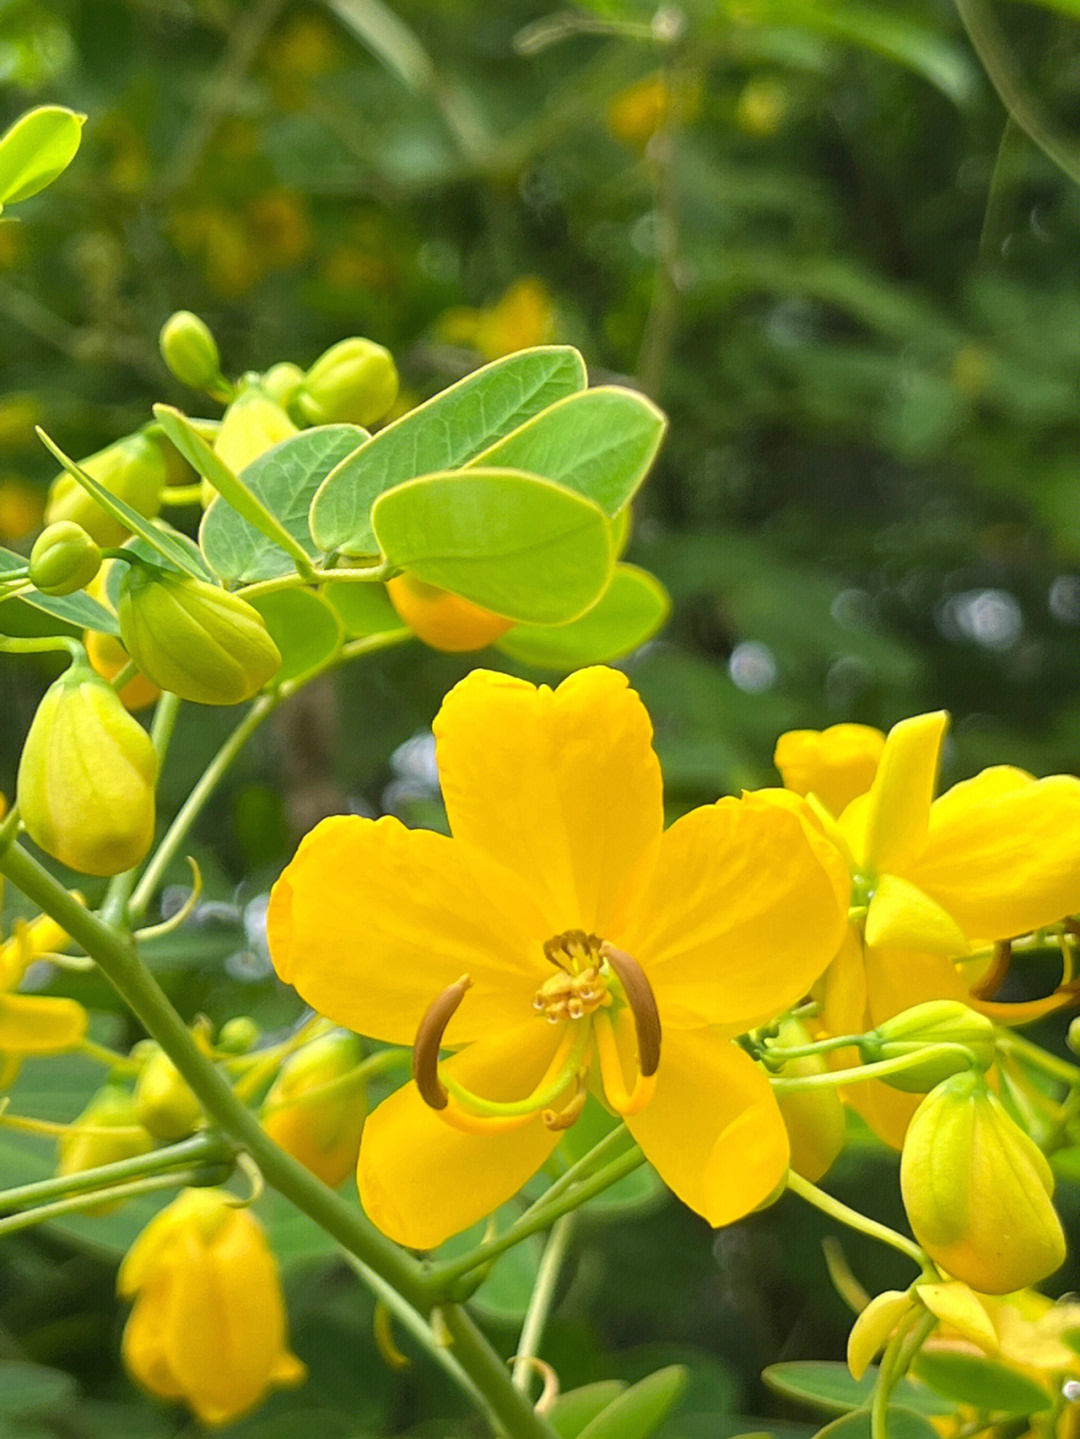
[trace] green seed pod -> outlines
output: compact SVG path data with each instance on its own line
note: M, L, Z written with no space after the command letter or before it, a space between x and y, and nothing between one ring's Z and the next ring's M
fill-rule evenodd
M174 313L164 324L159 335L159 347L166 366L179 381L196 390L216 389L224 382L220 367L220 356L216 342L207 325L195 314L187 310Z
M948 1077L925 1097L911 1121L901 1154L900 1179L904 1205L916 1239L939 1267L983 1294L1005 1294L1037 1283L1059 1268L1067 1254L1062 1226L1051 1200L1055 1180L1042 1152L1011 1118L981 1076L970 1070Z
M144 517L151 518L161 509L163 487L169 482L169 468L161 446L143 432L128 436L81 462L81 468L108 490ZM95 501L73 476L64 471L55 478L49 490L45 516L47 524L63 521L77 522L101 546L119 545L128 535L127 529Z
M384 416L397 398L399 380L393 358L387 349L367 339L356 337L339 342L326 351L307 372L304 384L296 396L296 406L310 424L350 423L362 426L370 425Z
M167 1055L155 1046L139 1075L134 1093L134 1111L138 1122L157 1139L170 1142L185 1138L197 1128L203 1117L200 1103Z
M145 564L133 566L123 580L116 608L122 641L138 668L162 689L194 702L215 705L235 704L250 698L278 671L282 658L259 613L241 598L207 582Z
M32 721L18 768L17 798L25 828L39 847L62 863L82 873L105 876L120 873L138 863L148 852L154 833L155 814L154 791L158 760L148 734L124 708L113 688L84 663L76 663L47 690Z
M60 596L70 594L85 587L95 578L101 565L101 549L82 526L73 521L60 521L46 527L34 543L29 560L29 578L38 590L47 595Z
M970 1052L981 1070L987 1070L995 1058L995 1037L993 1022L960 1001L938 1000L917 1005L887 1020L863 1040L860 1049L866 1061L886 1060L917 1053L929 1046L946 1044L960 1046ZM884 1082L905 1092L926 1093L948 1077L970 1067L970 1060L959 1049L928 1054L923 1061L895 1074L882 1076Z

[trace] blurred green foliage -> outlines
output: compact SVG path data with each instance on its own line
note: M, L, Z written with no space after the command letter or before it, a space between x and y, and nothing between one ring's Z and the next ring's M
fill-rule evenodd
M947 0L694 0L660 9L644 0L595 0L556 11L533 0L0 0L0 125L41 102L88 114L77 162L0 231L0 540L25 552L55 466L32 432L42 422L69 455L87 455L148 421L153 401L191 405L158 358L157 330L173 310L192 309L211 325L228 372L311 360L344 335L363 334L392 349L414 401L501 352L554 339L580 347L596 382L637 382L671 417L670 435L639 501L627 556L660 576L675 600L667 631L625 664L652 711L674 807L772 779L771 747L781 729L855 720L883 726L918 709L948 707L955 717L948 780L1003 759L1043 772L1080 767L1080 191L1007 116ZM715 1238L678 1206L584 1222L547 1346L565 1387L687 1363L691 1379L667 1439L721 1439L765 1424L778 1436L810 1434L808 1416L760 1387L761 1363L840 1351L849 1316L826 1284L818 1223L788 1200ZM211 896L193 938L161 943L154 965L184 1013L252 1013L268 1029L295 1017L259 950L258 901L304 827L343 806L438 822L425 733L442 694L474 661L410 646L358 665L304 699L242 757L192 842ZM0 1261L0 1439L196 1434L198 1426L135 1396L116 1371L115 1252L84 1220L6 1246ZM292 1328L312 1381L226 1432L246 1437L470 1434L429 1417L458 1403L430 1365L388 1369L371 1344L372 1306L351 1275L287 1240ZM998 4L992 30L1056 134L1080 133L1080 4ZM15 760L48 667L6 662L0 670L0 789L11 794ZM182 715L161 805L180 804L229 719L200 709ZM64 1064L26 1065L41 1113L66 1120L79 1108ZM849 1257L869 1291L905 1280L890 1257L852 1240ZM3 1142L4 1176L47 1172L42 1148ZM854 1192L891 1161L855 1149L836 1181ZM103 986L88 975L80 999L116 1011Z

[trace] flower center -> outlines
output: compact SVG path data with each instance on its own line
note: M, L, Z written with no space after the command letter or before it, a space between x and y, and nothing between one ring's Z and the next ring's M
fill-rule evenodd
M603 940L580 930L571 930L550 939L543 946L546 958L560 970L544 982L537 991L532 1006L552 1024L565 1019L578 1020L602 1007L609 1007L613 1001L609 991L602 952Z

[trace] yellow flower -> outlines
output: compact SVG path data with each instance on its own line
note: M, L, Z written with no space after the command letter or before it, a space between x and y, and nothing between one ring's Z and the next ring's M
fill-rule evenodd
M967 1346L1010 1365L1043 1384L1054 1394L1059 1393L1062 1378L1080 1376L1080 1356L1068 1338L1080 1330L1080 1304L1073 1301L1055 1301L1028 1288L1002 1296L981 1294L957 1280L936 1284L919 1282L913 1290L944 1327L927 1346L928 1350Z
M599 667L576 672L555 690L476 670L449 693L435 722L442 787L453 837L352 816L327 819L308 835L272 892L267 933L276 968L318 1010L344 1026L392 1044L413 1044L415 1080L382 1103L366 1122L357 1172L361 1198L373 1222L402 1244L428 1249L497 1208L541 1166L584 1106L590 1089L624 1119L648 1159L678 1196L715 1226L732 1222L766 1199L783 1177L789 1157L785 1128L765 1075L731 1039L783 1012L802 996L835 951L843 921L837 890L796 816L752 796L695 809L663 832L662 783L647 713L621 673ZM439 1064L440 1046L459 1051Z
M934 799L940 751L948 721L943 711L903 720L889 732L866 792L849 797L861 774L848 725L818 735L817 758L807 731L782 737L776 753L785 779L798 793L819 795L821 825L844 859L851 877L852 923L823 983L823 1026L831 1034L862 1032L915 1005L940 998L965 1001L996 1019L1019 1022L1036 1016L1038 1006L996 1005L973 998L957 965L979 945L1022 935L1059 920L1080 907L1080 780L1063 774L1040 780L1007 765L987 769ZM898 1146L914 1107L910 1100L877 1084L859 1086L851 1098L882 1136ZM844 803L835 821L825 811Z
M143 1387L163 1399L183 1399L204 1424L225 1424L253 1408L274 1387L296 1384L306 1376L305 1366L287 1349L285 1312L277 1266L258 1220L219 1189L186 1190L144 1229L123 1261L118 1276L118 1293L136 1301L123 1335L122 1354L126 1368Z
M886 739L880 731L864 725L840 724L822 731L802 730L788 732L780 736L775 749L774 761L787 789L804 796L813 793L832 815L838 816L850 801L870 790Z
M72 999L20 994L16 991L29 965L41 957L62 950L69 940L68 935L48 916L42 915L31 921L17 920L12 935L0 947L0 1091L14 1082L24 1057L57 1053L76 1048L86 1031L87 1015L83 1007Z
M437 322L440 334L447 342L474 346L488 361L520 350L549 343L554 337L556 326L555 309L550 295L542 281L535 277L525 276L512 283L496 303L488 308L455 307L446 311Z

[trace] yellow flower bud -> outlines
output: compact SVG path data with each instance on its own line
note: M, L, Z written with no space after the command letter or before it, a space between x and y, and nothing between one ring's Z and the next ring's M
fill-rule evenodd
M32 548L29 563L29 578L36 588L44 594L59 596L70 594L85 587L95 578L101 566L101 550L82 526L73 521L60 521L50 525L39 535Z
M277 672L282 658L258 612L240 597L210 583L148 565L134 566L123 582L116 610L123 642L139 669L154 683L184 699L211 705L236 704L251 697Z
M938 1000L919 1004L885 1021L863 1041L860 1048L866 1061L886 1060L917 1053L928 1046L944 1044L962 1046L963 1050L934 1052L910 1069L882 1077L887 1084L907 1092L926 1093L947 1077L970 1067L970 1060L962 1051L969 1051L982 1071L990 1067L995 1057L995 1036L993 1022L960 1001Z
M137 1080L134 1095L134 1111L138 1122L158 1140L173 1141L187 1137L199 1126L203 1117L201 1105L169 1057L156 1045L145 1062Z
M261 376L261 387L265 395L282 407L289 407L304 382L304 372L296 365L290 362L279 362Z
M168 1400L183 1399L203 1424L226 1424L258 1405L272 1388L302 1382L307 1369L287 1347L286 1320L278 1268L258 1220L219 1189L186 1190L142 1231L122 1263L118 1277L119 1294L136 1301L123 1335L122 1356L127 1371L148 1391Z
M983 1294L1009 1293L1046 1278L1065 1261L1065 1239L1051 1199L1055 1182L1046 1159L1029 1137L1015 1124L980 1075L968 1070L944 1080L922 1101L909 1127L902 1152L900 1174L903 1201L916 1239L940 1268Z
M826 1173L843 1148L846 1131L844 1107L834 1086L791 1091L777 1095L777 1101L789 1135L791 1149L790 1168L813 1184ZM786 1061L779 1073L786 1077L808 1076L827 1072L828 1064L821 1055ZM800 1021L789 1017L780 1023L777 1046L796 1047L810 1043L810 1035Z
M820 731L804 730L790 731L781 735L775 748L774 761L786 788L804 796L813 792L831 814L838 817L852 800L870 789L884 747L885 737L880 731L863 725L841 724Z
M360 1045L354 1035L341 1032L319 1037L286 1061L265 1100L261 1116L264 1129L279 1145L331 1187L336 1188L355 1170L366 1112L366 1096L360 1084L342 1082L362 1057Z
M80 467L107 489L144 517L153 517L160 511L163 487L169 482L169 468L163 448L151 438L141 432L126 437L80 463ZM49 490L45 516L46 522L75 521L101 546L119 545L129 533L125 527L95 501L73 476L64 471L55 478Z
M164 324L159 335L159 347L166 366L180 382L196 390L214 389L222 382L219 351L215 340L206 323L190 311L180 311L173 314Z
M86 665L77 662L45 694L32 721L18 768L17 797L25 827L36 845L64 864L86 874L113 875L134 866L147 854L154 834L157 755L147 733L126 711L113 689Z
M225 411L213 443L214 452L234 473L239 474L250 464L269 449L298 432L297 428L283 408L266 394L260 384L247 384Z
M146 1154L154 1147L152 1137L139 1123L131 1094L120 1086L108 1084L95 1094L58 1142L57 1175L68 1175ZM111 1213L117 1202L105 1202L85 1212L99 1214Z
M513 622L490 612L461 597L421 581L410 575L404 574L390 579L386 586L388 596L399 616L420 639L433 648L447 652L463 652L483 648L512 628Z
M349 423L367 427L384 417L396 399L399 382L397 370L390 352L382 346L365 338L353 337L341 341L330 348L308 370L302 387L295 396L296 406L310 424Z

